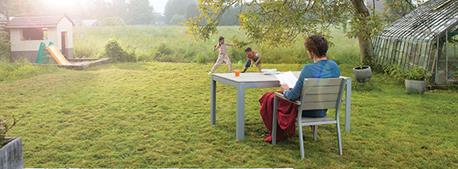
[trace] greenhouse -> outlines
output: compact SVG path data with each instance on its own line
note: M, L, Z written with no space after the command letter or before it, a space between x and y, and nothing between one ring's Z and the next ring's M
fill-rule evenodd
M375 59L376 63L382 65L390 65L395 64L399 65L404 69L408 69L414 66L420 66L432 72L433 76L431 81L436 85L445 85L458 82L458 1L454 0L431 0L392 24L388 27L373 40Z

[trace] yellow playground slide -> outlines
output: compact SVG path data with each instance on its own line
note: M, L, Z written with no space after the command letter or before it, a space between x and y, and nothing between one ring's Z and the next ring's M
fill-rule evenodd
M47 50L53 58L57 63L57 64L62 65L72 65L65 57L59 49L54 45L49 45L47 48Z

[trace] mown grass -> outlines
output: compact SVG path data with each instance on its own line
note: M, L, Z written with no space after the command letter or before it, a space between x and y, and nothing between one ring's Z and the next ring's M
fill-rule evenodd
M54 72L52 71L57 71L57 67L56 66L48 65L35 65L31 64L19 63L14 64L0 61L0 82L10 80L14 80L22 78L29 77L45 73Z
M219 36L224 36L229 44L237 40L246 42L250 41L239 27L219 27L219 32L211 37L209 41L201 41L197 40L191 35L187 31L185 27L173 26L123 26L121 27L96 27L88 28L80 27L76 28L74 36L75 46L75 55L78 57L104 57L104 46L108 40L113 39L119 41L121 45L129 51L135 51L138 61L158 61L179 62L210 63L216 60L217 54L213 49L213 45L216 44ZM246 47L250 46L262 54L264 63L302 63L306 58L302 37L298 39L287 46L279 47L275 47L264 46L257 44L250 44ZM341 63L354 64L358 64L358 54L359 50L355 39L347 38L343 32L335 29L330 40L334 45L329 52L329 56ZM231 47L228 51L233 63L245 60L244 55L244 48L237 48Z
M319 129L319 141L312 141L309 128L306 129L306 156L304 160L300 159L297 137L273 147L262 141L266 131L259 115L259 98L263 93L275 89L264 89L248 90L246 98L246 127L247 141L235 142L235 89L222 85L218 85L217 94L217 126L211 127L209 123L209 78L206 74L211 65L192 64L152 63L138 64L119 64L107 65L86 71L73 71L57 69L56 71L0 82L0 114L15 113L21 120L9 135L22 137L24 146L25 167L113 167L117 168L152 167L283 167L306 168L458 168L458 162L458 120L458 91L437 90L431 91L422 96L405 94L403 87L390 77L377 74L372 81L372 87L362 89L356 87L353 93L352 122L352 133L343 135L344 156L338 157L336 147L335 129L331 126L324 126ZM301 64L264 65L282 70L300 70ZM351 65L341 65L344 75L350 76ZM219 71L225 71L226 67L221 67Z

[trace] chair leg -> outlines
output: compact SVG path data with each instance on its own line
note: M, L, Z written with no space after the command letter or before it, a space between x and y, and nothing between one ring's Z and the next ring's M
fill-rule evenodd
M340 126L338 122L336 125L337 131L338 147L338 152L341 157L343 153L342 150L342 146L341 137Z
M313 131L313 138L315 142L317 139L317 130L318 126L316 125L312 127Z
M276 143L277 123L277 119L278 103L278 98L276 97L274 97L273 115L272 128L272 144L275 145Z
M304 159L304 148L303 137L302 124L301 126L299 122L298 128L299 126L299 131L298 129L299 135L300 149L301 159Z

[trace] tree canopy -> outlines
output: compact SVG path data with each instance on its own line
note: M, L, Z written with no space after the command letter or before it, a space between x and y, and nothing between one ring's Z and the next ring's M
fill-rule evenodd
M246 3L242 0L222 0L218 1L208 0L199 0L199 7L201 14L197 17L195 17L187 22L191 32L201 38L206 39L217 31L216 27L222 23L220 19L226 11L236 6L241 7L240 20L240 24L242 29L246 30L248 36L254 41L258 43L267 43L271 45L287 44L291 42L299 36L304 36L317 33L327 35L332 24L344 22L349 17L345 17L350 8L350 4L345 0L326 1L326 0L311 1L305 0L288 1L268 0L255 0Z
M150 4L148 0L130 0L130 2L128 5L127 19L126 19L129 24L149 24L153 23L154 16L153 12L153 8Z
M221 25L220 20L225 11L235 6L241 6L242 10L240 16L241 29L245 30L248 37L255 43L264 44L275 46L288 44L294 41L298 37L305 37L314 34L321 34L327 37L332 26L336 24L346 22L352 17L352 36L358 37L360 45L362 62L369 64L372 56L372 49L370 37L377 32L377 28L380 24L375 17L371 16L363 0L296 0L292 1L284 0L254 0L250 1L240 0L199 0L199 4L200 15L189 20L187 24L190 32L202 39L208 39L210 35L217 32L217 26Z

